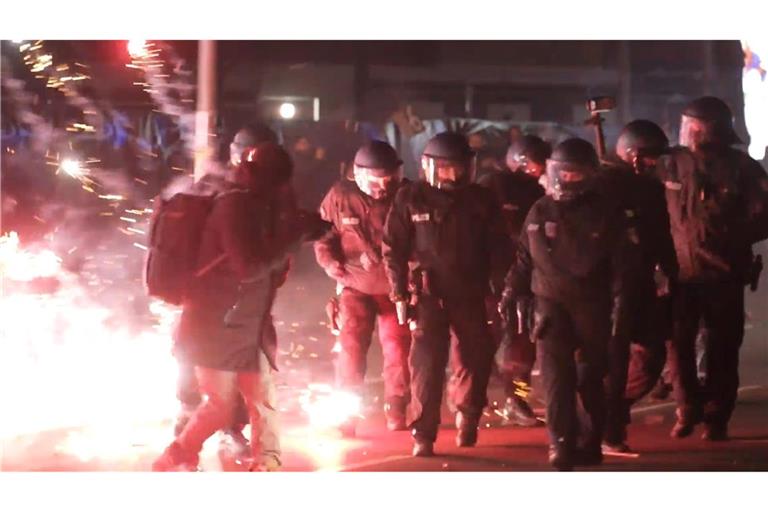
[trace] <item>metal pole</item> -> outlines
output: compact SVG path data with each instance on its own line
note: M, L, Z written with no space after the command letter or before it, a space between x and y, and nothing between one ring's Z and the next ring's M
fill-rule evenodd
M216 41L208 40L201 40L198 44L198 69L197 92L197 110L195 115L194 164L194 177L197 181L204 175L213 153L213 149L209 135L213 129L216 112Z

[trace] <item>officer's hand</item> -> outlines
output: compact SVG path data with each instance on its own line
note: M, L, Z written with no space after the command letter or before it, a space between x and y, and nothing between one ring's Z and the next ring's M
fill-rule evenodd
M611 335L612 337L623 336L626 334L627 321L626 314L627 314L625 301L623 297L617 296L613 300L611 315L611 322L612 330Z
M512 320L516 313L516 302L512 294L506 292L503 293L500 301L497 307L499 314L503 321L508 324Z
M397 319L399 325L407 325L411 319L409 313L409 303L405 300L396 300L395 303Z
M360 259L361 264L364 270L369 271L373 268L374 264L374 263L367 253L365 253L365 252L361 254Z
M344 266L341 262L336 261L331 264L325 268L326 274L333 279L339 281L343 279L348 275L346 270Z

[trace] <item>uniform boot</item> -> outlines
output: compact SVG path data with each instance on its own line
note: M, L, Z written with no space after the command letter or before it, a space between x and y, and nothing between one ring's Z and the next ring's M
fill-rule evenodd
M157 472L186 471L198 471L199 458L198 454L194 454L184 450L178 442L174 441L165 450L152 464L152 471Z
M727 425L722 424L718 423L707 423L704 427L704 431L701 438L704 440L717 442L718 441L725 441L729 440L727 429Z
M548 459L550 464L559 471L570 471L573 469L574 463L572 450L565 443L560 442L549 445Z
M430 440L420 435L414 431L413 435L414 443L412 453L413 457L430 457L434 456L433 442Z
M590 466L602 464L603 460L603 456L601 447L598 443L593 445L589 445L577 448L574 453L573 464L579 466Z
M458 432L456 438L456 445L459 447L471 447L476 445L478 437L479 418L460 412L456 414L456 425Z
M631 448L627 445L626 440L627 436L626 425L619 428L607 429L601 446L601 450L603 454L628 453L632 453ZM610 431L615 430L615 433Z
M615 454L630 453L634 453L627 443L623 441L615 442L603 441L601 446L601 450L603 454Z
M514 395L506 399L504 411L504 423L514 425L525 427L539 427L545 425L541 419L537 418L527 401L527 400L517 395Z
M384 407L387 427L389 431L400 431L407 430L406 413L406 405L400 401L391 400L387 402Z
M670 437L682 439L689 436L692 434L695 427L701 420L701 413L689 410L685 410L678 408L676 412L677 420L670 433Z

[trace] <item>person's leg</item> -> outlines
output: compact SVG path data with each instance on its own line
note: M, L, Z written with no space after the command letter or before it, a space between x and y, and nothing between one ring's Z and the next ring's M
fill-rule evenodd
M339 338L341 349L338 360L337 373L337 382L338 386L356 393L362 393L367 363L367 356L375 324L375 310L374 303L371 297L350 288L344 288L340 297L340 317L342 324Z
M736 403L739 380L738 368L740 348L744 338L744 289L741 283L725 283L710 286L706 292L704 314L704 318L708 335L705 349L707 374L705 380L707 392L707 400L704 406L705 437L712 440L722 440L727 438L727 426Z
M233 420L237 397L236 376L235 372L196 367L196 373L200 389L204 399L185 428L177 438L180 445L190 452L199 453L205 441L218 430L231 424Z
M194 366L183 361L177 359L178 375L176 395L180 405L180 410L178 414L174 428L174 436L178 436L184 428L201 402L202 398L198 389L198 385Z
M182 431L160 457L153 463L153 471L172 471L182 467L189 468L197 465L199 454L205 441L218 430L228 425L232 422L237 394L237 386L236 373L206 368L196 367L196 375L200 391L204 399Z
M535 308L535 318L533 331L538 349L538 355L541 365L542 384L546 402L546 416L550 447L550 463L558 469L567 470L572 468L578 427L576 404L577 374L574 353L576 343L573 324L564 308L554 301L537 297Z
M585 465L598 464L602 461L601 443L602 443L606 417L606 395L604 381L607 373L608 359L608 346L611 336L610 313L610 301L605 301L572 303L565 306L574 325L574 333L579 348L576 352L577 388L579 400L577 404L579 454L576 463ZM623 387L619 398L623 398Z
M392 430L403 430L407 428L406 421L406 409L410 399L410 372L408 366L408 358L411 342L411 334L407 325L399 325L395 307L387 296L376 296L376 300L378 312L378 334L382 349L383 357L383 374L385 390L385 413L387 417L387 426Z
M445 305L449 318L451 328L456 337L456 342L453 346L454 354L455 402L458 409L457 420L458 433L457 442L460 446L471 446L476 443L478 425L484 408L487 404L487 391L495 349L495 344L488 327L483 300L476 301L446 301Z
M701 392L696 369L695 341L699 328L701 313L701 285L691 284L680 284L677 293L674 316L673 338L670 347L669 359L674 388L674 394L677 405L677 422L670 434L679 438L686 437L692 433L694 427L701 419L701 407L700 398Z
M590 354L590 371L596 372L599 368L592 368L599 360L601 356L605 357L608 365L600 370L607 370L607 375L605 379L605 426L604 437L607 444L614 446L619 446L623 444L626 436L627 410L625 395L627 387L630 355L630 339L618 336L608 338L607 353L600 354L600 347L595 347Z
M340 296L340 310L341 330L339 337L341 348L337 361L336 372L336 381L338 387L362 397L364 390L364 383L367 366L367 355L372 339L376 314L375 304L371 296L362 293L350 288L344 288ZM345 437L352 437L356 436L357 418L350 418L338 427Z
M413 341L409 357L409 366L411 377L411 397L410 408L412 421L410 425L418 449L420 443L427 445L424 452L416 454L431 455L431 443L436 440L439 424L443 387L450 343L450 337L447 316L436 299L429 296L422 296L416 307L416 327L412 333Z
M632 343L630 347L630 360L625 395L625 399L628 407L640 400L654 389L661 378L666 359L666 345L663 340L657 343L649 344Z
M279 438L279 421L276 400L276 390L274 384L272 369L263 354L260 354L260 372L242 372L238 374L238 385L249 413L251 429L252 470L269 471L278 469L281 464L281 450Z
M627 408L654 390L663 379L663 374L667 360L667 342L672 336L672 305L669 296L664 297L656 297L652 304L649 325L630 347L630 360L625 397L627 401Z
M527 326L521 334L517 328L509 329L504 334L500 349L497 355L497 364L504 386L506 397L505 412L507 421L512 424L527 427L542 426L543 422L536 417L528 402L530 393L531 375L536 355L536 347Z

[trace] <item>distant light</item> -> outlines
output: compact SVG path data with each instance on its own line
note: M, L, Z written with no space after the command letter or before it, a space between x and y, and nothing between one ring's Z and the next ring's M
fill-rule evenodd
M284 119L291 119L295 117L296 112L296 108L294 104L290 103L282 103L279 108L279 112L280 116Z
M127 48L128 52L132 58L136 59L145 57L148 55L147 42L146 40L129 40L127 44Z
M72 159L63 159L60 165L60 169L69 175L76 178L82 176L83 172L82 166L79 161Z
M20 45L21 44L25 41L23 40L12 40L11 42L14 44Z

